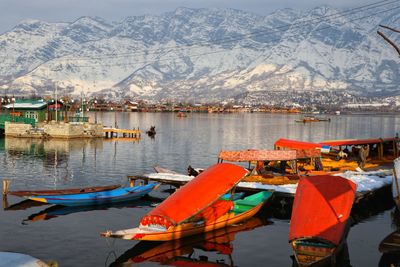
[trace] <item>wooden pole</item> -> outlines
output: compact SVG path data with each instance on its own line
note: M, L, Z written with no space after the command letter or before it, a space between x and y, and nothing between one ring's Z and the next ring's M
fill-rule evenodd
M3 192L2 190L3 196L6 196L8 194L9 190L9 188L10 180L6 179L3 179Z
M9 206L7 195L3 195L2 201L3 209L6 210Z

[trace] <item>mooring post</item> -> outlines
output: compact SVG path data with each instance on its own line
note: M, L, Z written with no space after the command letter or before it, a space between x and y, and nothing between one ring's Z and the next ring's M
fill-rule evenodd
M7 196L9 189L10 180L8 179L3 179L3 188L2 192L3 196Z
M6 210L9 206L7 195L3 195L2 201L3 209Z

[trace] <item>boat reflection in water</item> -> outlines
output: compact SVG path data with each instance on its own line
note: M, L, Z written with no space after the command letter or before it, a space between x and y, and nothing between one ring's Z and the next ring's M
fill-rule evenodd
M242 223L202 234L191 236L185 238L162 242L158 241L141 241L123 254L108 266L127 266L143 262L157 262L162 265L183 266L201 265L212 266L234 266L232 256L233 249L232 240L234 242L235 234L244 231L249 231L265 225L271 224L271 222L258 217L253 217ZM205 252L217 252L218 255L225 255L223 259L217 260L214 262L209 261L207 256L200 256L197 258L193 257L196 248Z
M312 265L308 265L310 266L327 267L341 266L339 267L352 267L350 260L349 250L348 247L347 242L346 242L342 244L342 246L338 249L340 250L336 250L335 255L329 255L329 254L326 256L335 256L329 259L333 261L325 261L317 262ZM296 267L305 266L303 265L298 263L295 256L293 255L291 256L292 262L292 267Z
M112 208L120 208L118 209L127 208L140 208L145 206L148 207L154 205L155 203L159 203L163 200L149 196L144 197L144 198L134 201L109 204L86 206L70 206L54 205L43 210L37 213L32 214L28 218L23 220L23 223L34 222L44 220L48 220L62 216L74 213L81 212L86 212L96 210L106 210Z
M397 230L393 232L384 238L381 242L379 246L379 250L382 254L381 258L379 262L379 267L393 267L400 266L400 212L396 207L392 213L391 212L392 218L392 224Z

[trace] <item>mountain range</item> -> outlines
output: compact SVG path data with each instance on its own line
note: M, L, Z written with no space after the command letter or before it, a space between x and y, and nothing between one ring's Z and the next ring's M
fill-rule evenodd
M325 6L321 6L306 11L283 9L264 16L233 9L199 9L179 8L174 11L157 15L131 16L119 22L110 22L98 17L82 17L73 22L49 22L34 20L23 21L12 29L0 35L0 94L26 95L30 94L53 95L57 87L58 94L87 95L100 95L106 98L137 98L155 101L165 100L186 101L220 101L260 92L265 96L275 92L292 94L308 91L341 91L364 96L391 96L400 94L400 60L395 50L376 33L379 24L395 27L400 25L400 13L398 9L388 6L350 11L344 11ZM400 35L381 28L391 40L400 44Z

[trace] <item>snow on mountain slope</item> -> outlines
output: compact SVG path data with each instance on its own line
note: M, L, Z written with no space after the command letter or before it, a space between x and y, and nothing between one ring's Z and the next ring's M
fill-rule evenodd
M110 23L100 18L82 17L71 23L50 23L38 21L25 21L0 36L0 57L2 61L0 71L0 89L17 94L35 93L40 94L52 94L56 85L64 93L79 94L83 92L115 97L137 96L144 99L164 99L189 100L224 99L251 92L344 90L370 95L379 94L394 95L399 94L400 75L399 61L395 51L376 34L379 24L399 26L400 16L397 9L389 10L388 6L356 12L345 12L324 6L307 11L285 9L263 16L232 9L196 9L182 8L157 16L150 15L129 17L122 21ZM400 43L400 36L386 31L391 39Z

